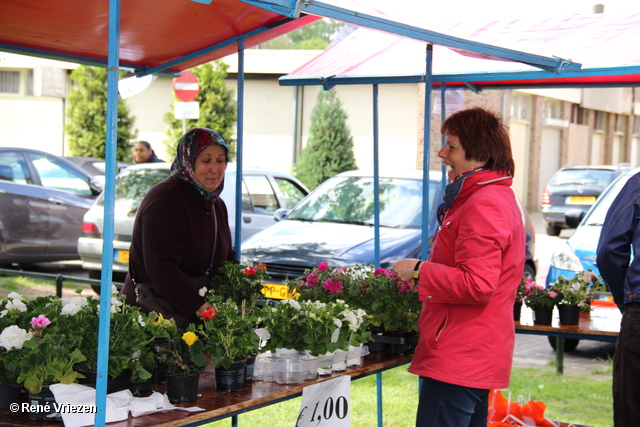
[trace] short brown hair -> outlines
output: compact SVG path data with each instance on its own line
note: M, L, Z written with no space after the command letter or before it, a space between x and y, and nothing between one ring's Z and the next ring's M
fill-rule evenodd
M479 107L457 111L446 119L441 126L441 133L458 137L465 151L467 160L474 160L486 163L482 168L503 171L514 177L515 167L513 159L509 134L501 116L497 114Z

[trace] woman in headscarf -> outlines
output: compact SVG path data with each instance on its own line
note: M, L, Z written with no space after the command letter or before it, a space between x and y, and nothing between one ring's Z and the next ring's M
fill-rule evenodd
M517 286L522 280L525 258L525 234L521 214L511 187L515 167L508 133L499 116L480 107L456 112L442 124L441 131L447 140L438 155L449 168L449 183L444 192L444 201L438 212L441 225L434 240L429 260L406 259L396 262L394 269L400 279L417 286L418 294L423 306L419 322L419 339L409 371L420 376L422 380L415 427L455 426L460 427L479 427L487 424L489 390L505 388L509 385L515 336L513 312Z
M235 261L235 253L233 249L226 205L219 196L223 189L225 172L229 158L228 147L223 137L215 131L205 128L193 128L183 135L178 144L176 157L171 167L172 175L152 188L143 200L137 212L133 232L130 252L129 271L122 291L128 304L140 305L144 310L161 312L165 318L175 318L179 327L198 320L196 313L211 307L205 301L203 287L208 281L203 279L216 271L224 261Z

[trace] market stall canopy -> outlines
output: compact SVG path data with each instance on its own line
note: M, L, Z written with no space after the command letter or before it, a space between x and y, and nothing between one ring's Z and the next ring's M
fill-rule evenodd
M434 45L433 64L433 84L445 83L448 88L468 87L478 90L485 88L546 87L584 87L629 86L640 84L640 49L635 48L640 38L640 13L624 15L603 13L562 17L506 19L480 23L476 20L463 22L443 21L424 24L435 31L457 37L532 53L572 59L582 64L581 70L566 70L559 74L511 61L501 61L494 58L479 59L479 55L470 56L463 51ZM282 85L323 85L327 87L340 84L403 83L425 81L425 42L362 28L358 28L310 62L279 80Z
M243 37L245 48L249 48L318 20L319 16L303 15L298 19L293 19L263 8L254 6L237 0L215 0L215 4L204 4L188 0L130 0L122 2L120 14L120 67L136 70L159 70L172 74L237 52L238 37ZM105 67L108 59L109 1L46 0L2 1L0 17L0 50L23 54Z

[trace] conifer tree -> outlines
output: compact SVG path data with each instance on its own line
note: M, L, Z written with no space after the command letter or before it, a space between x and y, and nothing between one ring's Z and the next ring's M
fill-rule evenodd
M317 101L311 112L311 122L307 144L301 154L299 161L295 167L294 173L308 188L313 189L330 177L342 172L356 169L356 164L353 152L353 139L347 123L347 115L335 90L326 91L322 90L318 93Z
M227 76L228 65L218 60L191 69L198 79L199 91L196 100L199 104L200 117L196 119L187 119L186 124L187 130L196 127L205 127L219 132L225 139L229 146L231 159L235 154L235 138L234 140L237 109L233 90L226 86L225 80ZM175 153L177 144L183 134L183 120L174 118L172 102L169 112L164 114L164 120L167 124L165 145L168 153Z
M106 68L86 66L82 65L75 69L70 76L73 83L70 92L67 110L68 122L65 127L69 142L69 153L73 156L95 157L102 159L106 158L107 86L107 72ZM131 152L133 141L138 135L133 127L135 118L131 115L130 109L124 100L118 99L118 120L116 158L120 161L132 161Z

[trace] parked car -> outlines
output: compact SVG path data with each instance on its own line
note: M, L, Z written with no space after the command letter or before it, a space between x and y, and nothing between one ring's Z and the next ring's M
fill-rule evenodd
M542 211L543 217L547 224L546 229L547 234L551 236L558 236L562 229L568 228L565 222L564 213L571 209L580 209L586 212L595 202L597 198L614 179L622 173L630 169L630 165L623 164L616 166L609 165L597 166L584 166L572 165L561 168L553 175L542 194Z
M106 161L102 159L92 157L72 156L66 158L92 175L104 185L105 181ZM125 168L132 164L129 163L118 161L116 165L116 174L123 170Z
M242 214L242 240L275 223L274 214L278 209L291 209L309 193L308 189L299 181L291 175L272 171L250 168L243 168ZM114 254L113 271L115 281L123 281L127 271L131 238L136 212L142 200L152 186L168 177L170 173L170 163L144 163L130 166L121 172L116 178L116 188L114 218ZM100 279L102 266L102 244L104 199L100 196L84 217L82 228L82 236L77 239L77 247L81 257L83 269L89 270L89 278ZM235 236L235 194L236 172L235 164L229 163L225 176L225 186L221 195L228 209L232 236Z
M594 205L586 212L581 209L570 209L565 214L565 219L568 228L575 228L575 232L552 253L549 271L546 278L546 286L549 287L560 276L570 279L576 275L589 269L598 275L601 275L596 263L597 247L604 220L611 204L631 176L640 172L640 168L634 168L617 177L601 194ZM564 351L574 351L580 341L576 339L564 339ZM614 306L613 299L609 292L597 293L598 298ZM555 337L549 337L550 344L555 350L556 344Z
M241 264L265 263L270 279L267 295L275 298L288 295L284 280L298 278L324 260L334 267L340 267L361 264L374 264L374 199L373 174L361 171L352 171L339 174L327 180L310 194L281 221L246 240L242 245ZM396 261L408 257L419 258L421 254L423 221L422 212L423 170L380 173L379 185L380 239L379 259L381 268L391 268ZM429 175L429 216L427 226L429 249L438 226L435 210L441 201L442 185L442 172L431 171ZM537 263L535 257L535 231L526 211L520 206L527 233L526 251L527 256L524 276L535 278Z
M7 265L14 263L21 264L79 259L77 248L77 241L81 234L83 217L103 189L102 184L92 176L68 160L38 150L2 147L0 151L0 264Z

